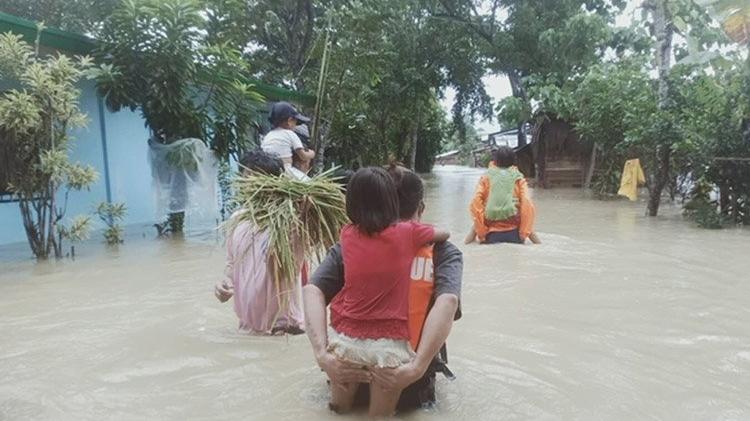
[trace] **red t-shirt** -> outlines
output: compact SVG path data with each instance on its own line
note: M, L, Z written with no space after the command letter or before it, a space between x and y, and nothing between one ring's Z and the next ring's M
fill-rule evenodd
M336 331L353 338L374 339L387 338L409 340L408 314L410 275L411 265L418 250L434 239L434 227L410 221L395 224L372 236L362 233L355 225L347 225L342 230L340 240L344 265L344 287L331 303L331 324Z

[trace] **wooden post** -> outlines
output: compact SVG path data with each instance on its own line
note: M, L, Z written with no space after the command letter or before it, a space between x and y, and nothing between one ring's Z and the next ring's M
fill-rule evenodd
M587 190L590 188L591 179L592 179L595 168L596 162L598 145L594 142L591 155L589 163L589 167L585 177L584 185L584 189Z

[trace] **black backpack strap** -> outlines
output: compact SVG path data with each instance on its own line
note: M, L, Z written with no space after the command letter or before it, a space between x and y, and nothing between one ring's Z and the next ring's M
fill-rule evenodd
M431 368L435 373L439 372L443 374L446 378L452 381L457 378L447 366L448 361L447 352L447 348L446 344L443 344L438 354L431 364Z

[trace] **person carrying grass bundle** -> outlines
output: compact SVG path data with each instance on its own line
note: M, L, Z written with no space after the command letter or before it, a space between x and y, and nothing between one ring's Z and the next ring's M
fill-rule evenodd
M355 173L347 186L346 199L347 213L352 223L342 228L340 240L344 269L344 286L331 303L331 329L327 342L327 351L342 361L370 368L395 368L411 362L415 355L409 341L409 300L410 274L414 257L424 245L437 241L446 241L450 234L412 220L399 221L399 198L396 185L390 175L383 168L364 168ZM399 388L370 388L370 416L388 416L394 412L401 392ZM349 412L359 385L355 382L341 382L331 378L331 408L338 412Z
M502 243L514 243L523 244L527 238L535 244L539 244L540 240L534 231L535 209L528 192L528 188L525 178L515 166L516 159L515 152L511 147L503 146L493 152L493 159L485 175L480 178L475 195L470 205L470 211L473 221L473 226L466 238L465 244L473 243L478 237L480 242L485 244Z
M303 334L304 317L300 300L301 283L296 280L289 282L276 282L276 268L270 247L271 239L268 230L260 230L250 222L242 220L227 233L227 258L224 279L215 285L215 294L220 302L225 302L234 296L234 309L239 319L240 330L255 334ZM261 151L253 151L244 155L240 162L244 175L261 174L276 176L281 176L284 170L282 160ZM239 209L230 219L241 217L245 209ZM284 299L285 305L281 305L280 297ZM297 257L301 263L302 255Z

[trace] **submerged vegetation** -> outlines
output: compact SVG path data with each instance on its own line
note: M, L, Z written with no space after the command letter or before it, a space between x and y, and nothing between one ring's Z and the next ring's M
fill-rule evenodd
M96 214L106 227L103 232L103 236L106 244L112 246L120 244L124 242L123 233L123 228L121 224L127 212L127 209L124 203L116 203L102 202L97 207L95 211Z

